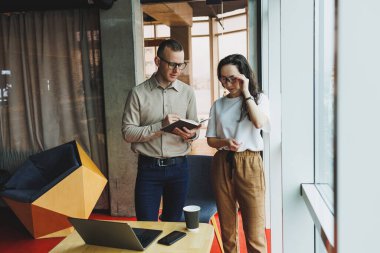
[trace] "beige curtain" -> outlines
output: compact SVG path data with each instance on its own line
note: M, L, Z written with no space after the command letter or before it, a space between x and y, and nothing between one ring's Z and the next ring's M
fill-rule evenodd
M103 172L107 177L104 117L103 94L99 29L99 12L94 9L30 12L14 14L0 14L0 153L1 167L12 172L27 157L27 155L59 145L74 139L82 145ZM95 208L102 209L109 209L107 188Z

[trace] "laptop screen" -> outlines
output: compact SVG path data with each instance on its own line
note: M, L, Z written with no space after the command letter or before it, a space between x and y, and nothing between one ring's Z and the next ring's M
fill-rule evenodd
M109 247L133 250L143 250L155 240L162 232L162 230L135 228L131 228L126 222L120 222L96 220L73 218L69 217L68 219L82 238L86 244Z

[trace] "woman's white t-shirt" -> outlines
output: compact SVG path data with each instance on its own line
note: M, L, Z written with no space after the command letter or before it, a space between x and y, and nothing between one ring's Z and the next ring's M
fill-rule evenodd
M260 130L266 132L270 132L269 100L265 94L261 93L259 97L258 106L259 110L266 115L268 119L261 129L257 129L247 116L243 120L239 122L243 97L241 96L233 98L229 98L225 96L215 101L210 111L210 118L206 133L206 137L228 138L235 138L241 145L237 152L241 152L246 150L255 151L259 151L263 150L263 140L260 134ZM226 146L220 149L228 149Z

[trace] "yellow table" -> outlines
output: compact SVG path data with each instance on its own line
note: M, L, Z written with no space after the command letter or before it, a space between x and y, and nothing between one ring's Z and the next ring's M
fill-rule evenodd
M148 246L144 253L208 253L210 252L214 236L214 231L212 225L203 223L200 223L200 229L196 232L191 232L187 231L183 222L156 222L134 221L129 221L128 224L132 227L158 229L163 230L163 232L152 244ZM68 236L49 252L54 253L59 253L66 252L75 253L84 252L88 253L125 252L143 252L141 251L127 250L112 248L89 245L85 244L82 239L76 231ZM182 231L187 233L187 235L172 245L168 246L157 244L157 241L174 230Z

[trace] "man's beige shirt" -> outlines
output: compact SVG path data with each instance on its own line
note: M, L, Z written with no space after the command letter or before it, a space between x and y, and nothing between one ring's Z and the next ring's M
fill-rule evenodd
M178 80L174 81L165 89L159 86L154 73L151 78L140 84L132 89L128 96L124 111L122 125L122 133L125 141L130 142L133 151L147 156L159 158L182 156L187 154L191 148L191 143L183 140L180 136L160 131L162 127L162 121L167 114L174 113L178 114L180 118L184 118L198 121L197 116L195 93L190 86Z

